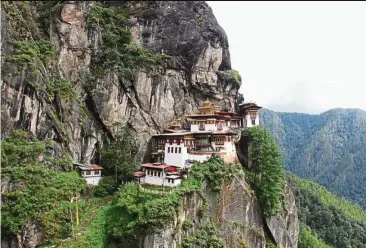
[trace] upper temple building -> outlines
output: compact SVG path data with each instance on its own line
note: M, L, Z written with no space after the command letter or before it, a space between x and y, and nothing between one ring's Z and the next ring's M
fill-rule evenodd
M135 177L139 183L145 183L159 185L173 186L177 185L177 179L180 183L179 173L172 173L183 168L189 168L194 161L203 162L209 159L213 154L222 157L226 163L237 163L237 157L234 139L237 134L238 129L259 125L258 109L262 108L254 103L246 103L240 106L241 111L241 115L231 112L220 111L220 107L207 100L198 109L197 113L184 116L189 124L189 129L182 128L180 120L174 121L162 134L153 135L152 140L153 150L151 154L152 163L142 165L142 171L135 173ZM164 168L171 172L164 173Z

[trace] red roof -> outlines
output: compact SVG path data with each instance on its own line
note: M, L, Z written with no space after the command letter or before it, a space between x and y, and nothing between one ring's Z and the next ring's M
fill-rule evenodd
M143 164L142 167L153 168L160 169L164 169L164 168L166 169L170 167L178 167L173 165L160 164L146 163L147 164Z
M104 168L100 166L96 165L82 165L84 166L80 166L78 167L82 170L103 170Z
M218 114L221 115L222 114L231 115L235 115L238 113L230 112L218 111L214 113Z
M193 115L189 115L186 117L194 119L196 118L207 119L209 117L214 117L223 119L227 119L231 117L229 116L228 116L217 114L197 114Z
M144 177L146 175L145 172L139 171L135 172L133 174L134 177Z
M252 103L246 103L240 106L240 107L245 109L243 110L250 109L259 109L263 107L256 105L258 104Z

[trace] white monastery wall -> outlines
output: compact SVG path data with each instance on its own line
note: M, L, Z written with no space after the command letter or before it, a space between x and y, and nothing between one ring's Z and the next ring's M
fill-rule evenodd
M168 165L174 165L180 167L184 167L184 164L185 162L188 158L187 147L184 146L184 142L183 142L179 145L178 145L175 143L172 144L166 143L165 146L164 163ZM179 147L181 152L180 154L179 152ZM170 152L168 152L169 149L167 148L170 148ZM176 150L177 147L177 153L175 152ZM172 151L173 148L173 153Z
M100 176L96 177L98 176L87 176L89 177L84 177L84 178L86 181L88 185L98 185L100 180L101 180L102 177Z

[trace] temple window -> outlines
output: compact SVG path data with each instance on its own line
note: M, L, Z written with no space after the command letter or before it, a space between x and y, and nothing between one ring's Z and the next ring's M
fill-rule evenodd
M99 175L100 173L99 172L101 171L97 170L95 172L94 170L94 175Z
M179 147L179 153L181 153L181 147Z
M223 128L222 122L219 122L218 125L218 129L220 132Z
M251 122L252 120L252 125L255 125L255 123L256 125L255 120L252 119Z
M168 152L166 153L170 153L170 147L168 147Z
M177 153L177 149L178 150L176 146L175 148L175 153Z
M199 125L199 130L204 130L205 129L204 124L202 121Z

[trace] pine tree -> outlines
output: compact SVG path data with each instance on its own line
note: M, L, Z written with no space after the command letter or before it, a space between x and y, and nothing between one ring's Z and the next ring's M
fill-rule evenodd
M251 167L249 168L252 173L251 177L260 202L264 211L266 216L271 216L275 214L280 210L283 196L284 182L284 175L281 157L281 154L272 136L264 129L260 127L254 127L249 129L249 134L251 138L250 151L250 156L252 160Z
M115 137L114 141L105 144L102 153L102 163L103 167L110 171L114 173L115 179L117 183L127 181L131 179L133 171L136 170L135 156L137 152L136 145L132 144L133 136L130 127L120 127L120 131L118 133Z

